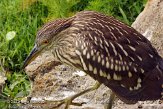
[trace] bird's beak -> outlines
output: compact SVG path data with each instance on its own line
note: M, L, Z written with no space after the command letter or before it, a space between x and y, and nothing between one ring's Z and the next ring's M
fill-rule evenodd
M40 54L40 49L39 51L36 45L34 47L28 56L25 60L23 65L23 69L29 64Z

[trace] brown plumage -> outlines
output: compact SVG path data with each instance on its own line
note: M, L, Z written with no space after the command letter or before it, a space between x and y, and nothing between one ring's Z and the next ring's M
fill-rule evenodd
M25 62L25 66L32 61L37 54L46 51L51 51L56 59L62 63L72 66L78 69L82 70L88 74L93 78L101 83L105 84L108 87L123 101L127 103L134 103L138 101L150 100L154 100L161 99L163 95L163 59L159 56L157 52L152 46L148 40L134 29L119 21L111 17L106 16L100 13L92 11L83 11L78 13L72 17L65 19L56 20L44 25L39 31L37 35L35 46L32 52Z

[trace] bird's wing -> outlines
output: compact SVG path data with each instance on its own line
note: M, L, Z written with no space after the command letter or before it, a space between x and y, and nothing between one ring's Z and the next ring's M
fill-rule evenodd
M88 19L82 22L78 21L74 22L73 26L79 26L83 27L78 32L77 38L78 40L76 44L77 48L76 52L80 57L81 62L85 71L92 77L97 80L103 83L110 88L115 92L121 96L122 98L127 96L128 98L136 101L139 100L148 99L148 95L150 92L145 95L140 95L136 93L138 93L145 89L146 85L147 79L155 80L159 76L151 73L151 71L156 67L157 63L158 55L154 48L151 45L148 40L135 30L133 28L129 27L122 23L110 17L106 19L96 17L96 18L92 20ZM99 20L103 20L103 22L99 22Z

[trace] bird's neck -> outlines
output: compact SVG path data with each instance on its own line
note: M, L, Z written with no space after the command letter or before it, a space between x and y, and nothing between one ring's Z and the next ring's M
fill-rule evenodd
M50 48L52 49L50 50L54 56L55 59L60 62L67 65L71 66L75 68L79 68L81 64L80 63L79 59L76 53L75 52L76 48L75 43L75 36L71 35L70 36L67 32L66 35L64 33L64 37L62 34L62 38L58 39L55 46Z

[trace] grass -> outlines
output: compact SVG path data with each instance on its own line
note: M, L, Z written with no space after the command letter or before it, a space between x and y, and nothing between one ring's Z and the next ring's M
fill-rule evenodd
M94 10L104 13L108 15L114 16L116 18L129 25L131 25L134 20L135 22L135 19L140 12L142 11L147 0L103 0L103 2L100 1L102 0L91 0L91 1L87 7L85 8L89 10Z
M101 12L105 14L113 16L129 25L131 25L137 16L142 10L146 1L147 0L136 0L138 1L130 0L102 0L104 1L98 0L1 0L0 3L0 66L0 72L3 72L6 74L7 80L3 90L1 94L7 97L7 98L14 99L28 95L30 88L30 84L27 75L22 71L21 67L24 60L32 48L33 46L37 30L46 22L53 19L67 17L72 15L79 11L86 10L93 10ZM9 106L0 101L0 108ZM7 39L6 37L7 33L14 37L12 39ZM16 33L15 35L11 34L12 32ZM0 99L3 98L1 95ZM4 72L3 69L6 71Z

